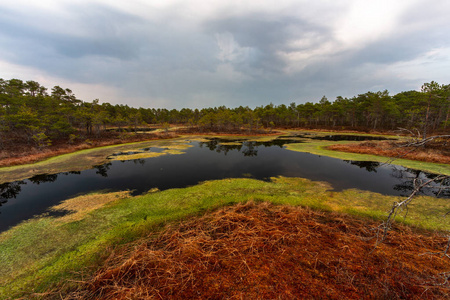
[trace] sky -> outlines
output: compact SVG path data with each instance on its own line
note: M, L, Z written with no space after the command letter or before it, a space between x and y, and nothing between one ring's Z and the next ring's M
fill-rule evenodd
M392 95L402 91L419 90L423 83L434 81L443 84L450 84L450 0L316 0L243 1L239 0L79 0L75 1L61 0L0 0L0 78L6 79L35 80L50 90L55 85L71 89L78 99L89 102L95 99L114 104L126 104L133 107L178 109L225 106L229 107L248 106L252 108L263 105L317 102L325 95L332 102L338 96L351 97L370 91L388 90Z

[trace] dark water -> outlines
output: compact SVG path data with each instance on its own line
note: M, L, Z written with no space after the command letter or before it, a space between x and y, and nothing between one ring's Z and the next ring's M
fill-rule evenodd
M278 139L273 142L254 142L244 141L240 144L232 145L223 145L220 139L212 139L208 142L192 143L193 147L186 150L184 155L169 155L153 158L128 161L115 161L80 172L70 172L48 175L39 175L29 179L0 185L0 232L36 215L46 212L48 208L57 204L61 201L88 192L103 190L115 191L131 189L134 195L141 194L153 188L162 190L190 186L206 180L228 178L251 177L256 179L265 180L277 175L304 178L329 182L336 191L352 188L372 191L388 195L407 195L412 191L414 178L433 178L430 174L401 167L370 162L347 161L305 153L290 151L283 148L283 144L299 141ZM434 196L438 191L429 189L422 192ZM446 194L441 192L440 197L450 197L448 190Z

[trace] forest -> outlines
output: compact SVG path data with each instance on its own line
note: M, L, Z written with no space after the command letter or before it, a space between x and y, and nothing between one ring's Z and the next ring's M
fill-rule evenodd
M18 79L0 79L0 150L5 140L21 140L35 147L44 148L51 145L54 140L65 140L70 143L79 138L99 137L110 130L125 130L136 131L144 126L156 125L168 128L169 124L184 125L188 130L202 132L259 132L276 128L318 128L369 131L373 130L384 131L406 128L410 130L418 130L424 136L432 132L446 132L450 126L450 84L440 84L433 81L423 84L420 91L406 91L391 96L387 90L360 94L351 98L338 97L332 102L324 96L317 102L295 103L276 105L270 104L253 108L240 106L236 108L220 107L197 109L186 108L169 110L162 108L133 108L125 104L113 105L107 102L100 103L97 98L91 102L78 99L70 89L55 86L49 90L35 81L25 81Z

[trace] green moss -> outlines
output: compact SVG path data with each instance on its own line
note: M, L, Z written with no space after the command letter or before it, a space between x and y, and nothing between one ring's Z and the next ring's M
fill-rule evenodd
M181 154L190 141L207 141L204 136L185 136L177 139L151 141L109 146L83 150L51 158L37 163L17 166L0 168L0 183L9 182L26 179L39 174L52 174L70 171L80 171L92 168L93 165L98 165L107 162L109 156L118 152L135 151L143 148L152 147L166 147L173 150L181 150L179 151L167 151L171 154ZM329 145L338 144L359 143L350 141L318 141L307 139L303 139L308 143L290 144L285 147L290 150L328 156L341 159L350 160L377 161L383 163L389 161L389 158L371 155L347 153L324 149ZM436 164L400 159L396 159L395 164L401 165L410 168L418 169L430 172L450 175L450 166L445 164ZM285 137L291 135L299 133L298 131L280 131L278 135L268 136L209 136L214 137L230 139L240 139L263 142L272 140L281 136ZM308 133L320 136L331 134L338 134L331 132L301 131L300 133ZM146 158L153 155L136 154L136 157L121 157L121 160L142 158ZM346 135L369 135L371 134L351 133L346 133Z
M145 151L141 149L132 149L125 152L121 155L116 155L110 158L110 160L123 161L127 160L142 159L157 157L169 154L172 155L181 154L185 154L184 149L185 150L193 146L186 144L178 144L172 143L174 144L167 145L163 151L157 152ZM160 147L153 147L156 148L162 148Z
M308 141L307 143L289 144L285 147L290 151L305 152L317 155L327 156L344 160L363 161L373 161L383 163L390 163L408 168L421 170L437 174L450 175L450 165L446 164L431 163L425 162L402 159L398 159L392 160L391 158L374 155L350 153L331 150L325 148L331 145L342 144L358 143L360 142L346 141Z
M50 158L46 160L32 164L0 168L0 183L9 182L26 179L39 174L52 174L70 171L80 171L92 168L92 166L102 164L107 162L109 156L115 153L120 152L134 151L140 149L150 147L161 147L171 149L180 150L188 148L186 139L172 139L168 140L159 140L143 142L125 144L108 146L83 150Z

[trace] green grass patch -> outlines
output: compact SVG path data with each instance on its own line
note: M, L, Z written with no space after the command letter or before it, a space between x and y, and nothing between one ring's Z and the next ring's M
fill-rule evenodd
M395 197L382 195L377 193L365 192L355 189L350 189L340 192L329 192L329 196L327 200L327 204L331 210L356 215L369 217L377 219L383 219L387 216L387 212L395 201L404 200L404 197ZM448 211L448 199L442 198L436 198L428 196L417 196L412 201L407 210L402 211L397 217L396 221L401 222L405 224L424 229L444 231L450 230L450 218L444 216Z
M312 136L319 136L338 135L359 136L374 136L387 138L400 139L404 138L404 137L397 135L390 135L376 134L360 132L352 132L328 131L306 130L285 130L281 132L283 132L286 134L292 135L299 134L308 134Z
M308 140L308 142L296 144L290 144L286 145L286 149L299 152L305 152L317 155L321 155L345 160L362 161L373 161L383 163L391 162L391 158L375 155L351 153L325 149L331 145L341 144L360 143L353 141L324 141ZM403 166L407 168L415 169L437 174L450 175L450 165L409 160L405 159L394 159L391 164Z
M110 160L122 161L140 159L152 158L161 156L169 154L172 155L183 154L185 150L193 146L186 144L178 144L172 143L174 144L168 145L162 152L157 152L145 151L141 149L135 149L129 150L121 155L110 156ZM160 147L152 147L155 148L162 148Z
M171 139L169 140L160 140L114 145L89 149L79 151L50 158L46 160L31 164L0 168L0 183L9 182L26 179L39 174L54 174L62 172L75 171L80 171L92 168L92 166L106 163L110 155L119 152L135 151L143 148L154 147L167 148L173 150L170 154L180 153L188 147L186 139ZM129 159L138 159L136 158L126 158Z
M104 260L110 249L156 232L166 223L201 214L224 206L247 201L266 201L279 204L300 205L318 209L339 211L372 218L380 218L385 216L391 204L400 198L384 196L375 193L353 190L333 192L328 184L304 179L279 177L268 182L251 179L228 179L213 181L208 181L192 187L162 191L152 191L145 195L120 199L124 195L110 194L99 194L97 201L94 195L89 195L89 199L78 197L64 203L63 207L74 211L74 217L67 216L60 218L43 217L29 220L0 235L0 298L25 296L29 297L33 292L43 292L62 283L67 288L71 286L70 281L79 279L79 272L98 266ZM433 230L447 230L450 224L441 217L446 211L446 200L427 197L418 197L414 201L405 223ZM99 206L93 205L93 210L84 210L82 203L87 201L102 204Z
M83 150L68 154L57 156L37 163L17 166L0 168L0 183L9 182L26 179L39 174L54 174L62 172L75 171L82 171L107 162L110 155L118 152L137 151L144 148L151 147L161 147L170 149L165 153L172 154L178 154L183 153L190 141L209 141L203 136L184 136L186 137L174 139L150 141L108 146ZM389 158L374 155L356 154L335 151L325 149L328 145L338 144L359 143L354 141L318 141L305 138L301 138L304 143L286 145L286 149L302 152L307 152L318 155L322 155L346 160L375 161L385 163ZM289 135L308 133L318 136L322 136L332 134L338 134L333 132L287 131L280 131L278 135L266 136L209 136L210 138L237 139L261 142L270 141L279 137L286 138L290 138ZM434 173L450 175L450 165L429 163L400 159L396 159L395 164L404 166L410 168L418 169ZM158 156L154 153L148 154L139 153L132 157L118 157L122 160L146 158ZM353 133L345 133L345 135L369 135L371 134Z

